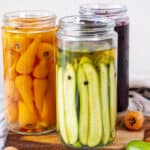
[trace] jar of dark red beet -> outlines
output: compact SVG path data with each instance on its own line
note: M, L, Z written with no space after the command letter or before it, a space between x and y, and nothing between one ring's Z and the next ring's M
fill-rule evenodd
M128 94L129 76L129 18L127 15L127 10L126 6L122 5L110 4L97 3L99 4L85 4L81 5L80 10L80 14L82 15L93 14L108 17L116 21L116 25L115 29L118 34L118 75L117 73L118 79L118 112L121 112L127 109L128 105Z

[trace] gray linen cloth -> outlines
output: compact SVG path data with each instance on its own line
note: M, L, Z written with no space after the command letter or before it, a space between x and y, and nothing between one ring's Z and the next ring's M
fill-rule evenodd
M134 110L141 111L143 112L145 116L150 116L150 79L149 77L139 76L141 77L137 76L132 76L130 82L129 100L129 105L128 109L130 110Z
M3 97L4 96L0 95L0 150L4 150L4 147L5 143L8 133L8 129L6 127L5 115L4 110L4 104ZM1 92L2 94L2 91Z

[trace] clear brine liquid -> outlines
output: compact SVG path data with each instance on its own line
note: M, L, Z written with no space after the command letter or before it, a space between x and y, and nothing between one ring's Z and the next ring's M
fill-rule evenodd
M115 49L111 49L102 51L85 51L87 50L73 51L63 50L59 49L58 55L57 73L57 110L58 130L59 130L63 140L65 143L74 147L94 147L100 145L104 145L109 143L113 140L115 135L116 111L117 102L116 101L116 83L115 60Z

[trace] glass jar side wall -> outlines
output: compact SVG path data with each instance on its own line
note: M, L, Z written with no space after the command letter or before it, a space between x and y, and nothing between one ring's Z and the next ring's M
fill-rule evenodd
M101 41L76 41L78 42L70 41L66 41L62 38L64 40L59 39L59 50L57 58L57 109L58 129L61 135L63 142L73 147L82 148L87 148L105 145L112 142L115 136L116 120L117 104L116 99L116 73L115 69L116 53L115 47L112 46L115 40L110 39Z
M5 96L6 118L9 129L15 132L22 134L39 134L52 131L55 127L56 122L55 99L55 75L56 53L56 38L55 34L56 32L56 28L49 28L48 31L44 29L37 33L35 33L36 30L27 29L25 33L23 28L19 28L5 27L4 25L3 30L3 49L4 71L4 80Z
M128 106L128 99L129 81L129 24L126 22L121 22L120 25L115 27L115 29L118 34L118 71L117 75L118 79L118 112L121 112L126 110Z

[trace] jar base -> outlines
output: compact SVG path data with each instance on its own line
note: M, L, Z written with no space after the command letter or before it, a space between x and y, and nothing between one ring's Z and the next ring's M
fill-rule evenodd
M22 131L18 129L14 129L14 128L8 125L7 125L9 130L12 132L17 133L15 134L26 135L32 136L37 135L41 135L51 133L56 131L56 127L54 128L48 129L44 131L38 132L30 132Z
M102 145L100 144L94 147L88 147L84 146L80 147L73 147L72 145L68 145L64 144L64 143L62 140L63 143L65 146L74 150L98 150L105 147L106 146L108 146L112 144L115 138L113 140L108 143L104 145Z

